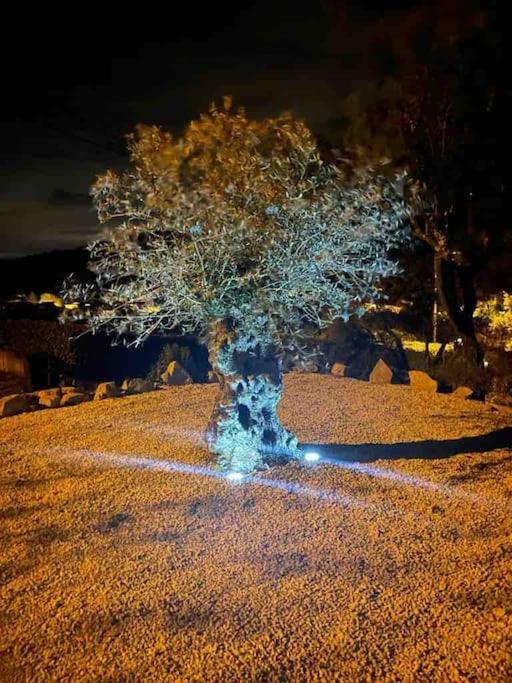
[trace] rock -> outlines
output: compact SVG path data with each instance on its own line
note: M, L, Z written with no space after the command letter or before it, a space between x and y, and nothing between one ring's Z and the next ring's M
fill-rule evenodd
M345 371L346 367L343 363L337 362L336 362L332 365L331 370L331 374L333 375L340 376L344 376Z
M60 387L61 392L64 396L64 394L73 393L77 393L77 387L73 386L69 385L71 386L64 386Z
M154 384L149 380L142 378L128 378L123 381L121 388L124 393L129 394L133 394L142 393L154 390Z
M369 376L369 382L377 384L391 384L393 376L393 372L390 367L386 364L384 360L379 359Z
M97 385L94 395L94 400L100 400L115 397L119 395L119 390L115 382L104 382Z
M55 389L42 390L34 393L37 398L38 404L41 407L52 408L59 407L61 403L61 399L62 393L60 388L53 388Z
M166 344L162 347L157 360L148 373L147 379L153 382L153 386L161 382L161 375L165 372L172 361L176 361L182 366L195 382L205 382L209 366L207 350L203 347L195 345L191 346L173 343L171 344Z
M46 303L50 303L57 307L61 308L64 306L64 302L60 296L51 293L42 293L39 299L40 304Z
M30 410L31 406L31 400L29 396L25 394L15 394L0 398L0 417L5 417L15 415Z
M353 322L346 323L337 319L330 327L323 330L319 336L319 349L326 363L331 366L337 362L345 365L344 376L367 381L378 360L382 359L393 372L392 384L409 384L407 358L400 339L397 335L390 331L378 331L372 332Z
M208 371L208 383L218 383L219 381L219 379L216 373L212 370Z
M60 404L61 407L70 406L76 405L89 400L89 396L83 393L77 392L73 393L67 393L62 396Z
M171 361L168 366L165 372L161 374L161 379L166 385L173 386L188 384L194 382L188 372L176 361Z
M453 391L453 395L459 397L457 398L465 399L469 399L473 393L472 389L466 386L459 386Z
M409 372L410 382L410 386L418 390L427 391L431 392L436 393L438 389L438 384L436 380L432 378L426 373L422 371L416 370L412 370Z

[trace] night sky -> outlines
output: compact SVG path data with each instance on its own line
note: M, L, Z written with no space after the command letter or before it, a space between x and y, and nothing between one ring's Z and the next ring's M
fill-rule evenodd
M215 3L203 10L201 3L180 3L179 10L169 3L163 11L155 3L139 4L132 10L125 5L119 17L107 17L107 5L79 4L57 11L23 7L9 25L5 24L2 57L5 101L2 106L2 140L0 200L0 258L83 245L99 228L87 193L95 175L110 167L120 168L126 162L124 136L139 122L160 124L175 132L207 108L209 102L229 93L254 116L274 115L287 109L304 118L321 138L335 145L341 129L341 101L351 91L368 82L382 79L394 70L390 46L413 32L421 22L434 21L454 31L468 3L455 2L418 4L386 0L350 2L326 1L302 3L266 2Z

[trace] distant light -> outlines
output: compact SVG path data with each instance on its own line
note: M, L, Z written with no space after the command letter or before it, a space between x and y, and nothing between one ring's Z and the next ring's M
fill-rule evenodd
M462 343L463 339L460 337L458 337L456 341L459 343Z
M320 458L320 457L319 453L311 451L307 452L306 452L304 456L304 460L308 462L317 462Z
M238 482L244 479L244 474L240 472L232 471L234 472L229 472L226 476L227 480Z
M489 365L489 364L488 360L484 360L484 367L488 367Z

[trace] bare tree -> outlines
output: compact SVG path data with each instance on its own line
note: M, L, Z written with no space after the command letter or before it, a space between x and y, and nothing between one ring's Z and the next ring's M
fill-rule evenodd
M120 175L109 172L99 178L92 191L101 222L113 225L105 238L89 246L98 286L72 287L67 295L87 303L88 319L94 329L105 327L138 343L156 331L177 330L201 334L207 341L212 365L221 379L219 397L207 431L207 442L222 468L246 473L267 464L301 456L295 437L281 425L275 410L282 393L281 353L285 347L300 350L306 323L322 326L340 316L346 318L380 296L380 279L396 273L398 267L388 251L405 240L407 209L402 197L402 178L391 182L366 171L355 174L323 161L308 127L288 115L260 121L249 120L242 109L232 113L229 101L191 123L179 140L155 127L139 127L130 140L131 168Z

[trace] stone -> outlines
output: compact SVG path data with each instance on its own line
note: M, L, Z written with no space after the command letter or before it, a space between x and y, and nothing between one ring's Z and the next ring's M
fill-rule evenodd
M459 386L453 391L453 395L458 397L459 398L464 399L468 399L472 396L473 392L474 391L470 388L466 386Z
M161 382L161 375L165 372L172 361L176 361L182 366L195 382L203 382L206 380L209 367L207 351L205 347L195 345L191 346L173 343L171 344L165 344L160 351L158 358L151 368L146 376L148 380L152 381L154 386Z
M346 367L343 363L337 362L336 362L332 365L331 370L331 374L336 376L340 376L343 377L345 372Z
M149 380L142 378L128 378L123 381L121 388L122 391L127 394L133 394L142 393L150 391L154 389L153 383Z
M52 304L56 307L61 308L65 305L61 297L57 295L50 293L46 292L41 294L39 301L40 304L48 303Z
M73 393L67 393L62 396L60 404L61 407L70 406L76 405L89 400L89 396L84 393L77 392Z
M345 366L344 377L368 381L371 373L380 358L393 372L392 384L409 384L407 358L399 336L388 330L383 330L372 332L354 322L345 323L338 318L333 324L321 332L318 336L319 350L328 367L338 362Z
M168 366L165 372L160 376L163 383L169 386L174 386L187 384L191 384L193 381L191 375L176 361L171 361Z
M393 377L393 372L383 359L379 359L369 376L369 382L377 384L391 384Z
M436 393L438 389L438 384L436 380L432 378L426 373L422 371L416 370L412 370L409 372L410 382L410 386L417 390L428 391Z
M61 403L61 399L62 393L60 388L56 388L52 389L42 390L34 393L37 398L38 404L41 407L52 408L59 407Z
M60 387L61 391L62 394L75 393L77 393L77 387L73 386L69 385L71 386L64 386Z
M115 397L119 395L119 390L115 382L111 381L112 382L103 382L99 384L96 388L94 395L94 400L103 400L103 399Z
M29 396L25 394L15 394L0 398L0 417L5 417L15 415L30 410L31 406L31 400Z

